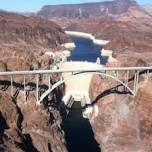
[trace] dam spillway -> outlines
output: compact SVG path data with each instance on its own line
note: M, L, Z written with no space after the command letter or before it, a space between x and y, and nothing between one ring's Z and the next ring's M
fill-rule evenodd
M88 73L84 73L71 78L69 77L73 74L71 73L64 73L62 74L63 78L64 79L68 81L65 81L65 96L63 98L64 103L67 105L68 101L71 98L69 97L73 97L74 101L80 101L81 103L81 107L85 107L83 106L91 104L91 100L89 94L90 85L92 78L93 74ZM103 65L95 63L87 62L78 62L74 61L76 62L66 62L62 63L59 65L59 69L76 70L80 70L85 68L86 70L92 68L93 70L93 68L97 69L98 68L102 68L103 66ZM89 110L89 112L92 112L92 110ZM84 114L87 115L87 114L88 113Z

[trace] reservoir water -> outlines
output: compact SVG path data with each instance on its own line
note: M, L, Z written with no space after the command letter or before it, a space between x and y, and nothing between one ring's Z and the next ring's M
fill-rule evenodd
M105 64L106 63L108 58L104 56L101 56L101 52L102 46L94 44L92 40L86 38L78 37L71 37L73 41L74 42L76 47L71 51L71 55L72 56L68 57L68 61L72 60L73 61L83 61L96 62L97 58L100 58L100 62L101 64Z

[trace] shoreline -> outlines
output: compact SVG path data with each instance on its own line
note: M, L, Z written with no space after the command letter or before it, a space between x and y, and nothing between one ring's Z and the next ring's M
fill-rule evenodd
M45 56L46 55L53 58L57 57L58 58L62 59L62 61L66 61L67 60L67 56L68 58L71 54L71 51L76 47L74 42L69 42L71 43L65 43L60 45L66 49L63 50L58 52L54 52L50 51L45 52Z
M104 46L108 44L110 41L97 39L91 34L87 33L80 32L70 31L65 31L66 34L70 36L80 37L92 40L94 44L100 45Z
M62 46L69 50L70 51L71 51L76 47L74 42L69 42L71 43L65 43L60 46Z
M109 57L107 63L116 62L117 62L117 59L113 57L113 51L111 50L107 50L103 48L102 48L101 52L101 56L108 56Z
M93 43L97 45L103 46L103 47L100 52L101 52L101 56L107 56L108 58L108 59L107 63L116 62L117 62L117 59L113 58L113 51L111 50L107 50L103 48L111 41L105 40L97 39L91 34L82 32L70 31L65 31L66 34L70 36L79 37L80 37L92 40ZM70 44L69 45L70 47Z
M111 50L107 50L103 48L111 41L96 39L95 38L92 34L80 32L70 31L65 31L66 34L70 36L78 37L82 37L83 38L92 40L92 44L93 43L97 45L103 46L104 47L100 50L101 56L105 56L109 58L108 59L106 64L113 62L117 62L117 59L113 58L113 51ZM69 42L71 43L65 43L60 46L66 47L65 48L65 50L63 50L60 52L45 52L45 54L49 56L55 58L53 57L58 57L62 59L62 61L67 61L67 57L69 57L71 55L71 51L76 47L74 42Z

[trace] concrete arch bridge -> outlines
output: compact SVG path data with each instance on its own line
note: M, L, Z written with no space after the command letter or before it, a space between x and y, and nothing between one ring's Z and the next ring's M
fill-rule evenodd
M120 85L122 86L129 91L131 95L135 96L137 92L139 84L141 75L144 76L144 79L147 80L149 79L152 71L152 67L101 67L97 67L93 68L89 66L88 68L82 67L79 69L68 69L62 68L55 70L45 70L25 71L18 71L4 72L0 72L0 78L3 77L3 80L10 78L9 85L11 92L11 96L13 96L14 90L14 83L16 83L12 80L16 77L20 77L24 80L21 86L25 101L26 101L26 94L28 82L26 81L26 77L29 76L33 76L35 79L35 85L34 90L36 94L37 105L43 103L44 98L45 98L54 90L62 84L66 83L71 80L73 79L76 85L77 83L76 79L75 81L74 78L81 79L82 75L84 81L85 77L86 76L95 74L110 78L114 80ZM40 83L40 76L42 76L44 75L46 76L48 80L47 87L43 94L40 93L41 86ZM53 84L51 84L51 77L49 77L53 74L60 74L61 76L59 81ZM67 106L67 103L68 105L71 98L72 93L68 92L67 92L63 99L63 100ZM87 94L84 100L88 101L88 103L90 103L88 94ZM87 93L82 91L82 90L79 91L83 94ZM132 86L129 85L130 82L132 82ZM66 76L63 75L66 74Z

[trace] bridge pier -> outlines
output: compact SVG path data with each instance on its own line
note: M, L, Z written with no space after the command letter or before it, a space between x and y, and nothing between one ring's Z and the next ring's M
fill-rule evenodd
M139 71L137 71L137 81L136 92L138 91L139 81Z
M36 78L36 96L37 104L40 104L39 99L39 75L37 73Z
M136 71L134 77L134 84L133 89L136 95L138 89L139 77L139 71Z
M129 71L126 71L125 77L125 81L124 82L127 87L128 87L129 77ZM127 91L127 89L124 85L124 90Z
M147 70L146 78L147 82L149 78L149 70Z
M117 70L115 72L117 79L119 74Z
M49 75L49 89L51 89L51 75Z
M27 102L26 93L26 79L24 74L24 76L23 80L24 78L23 82L24 88L23 87L24 93L24 101Z
M115 77L118 78L119 74L117 70L113 72L115 72ZM117 82L116 83L117 85L116 90L119 91L118 85L120 84Z
M13 87L13 76L11 76L10 80L11 78L11 96L12 98L14 94Z

